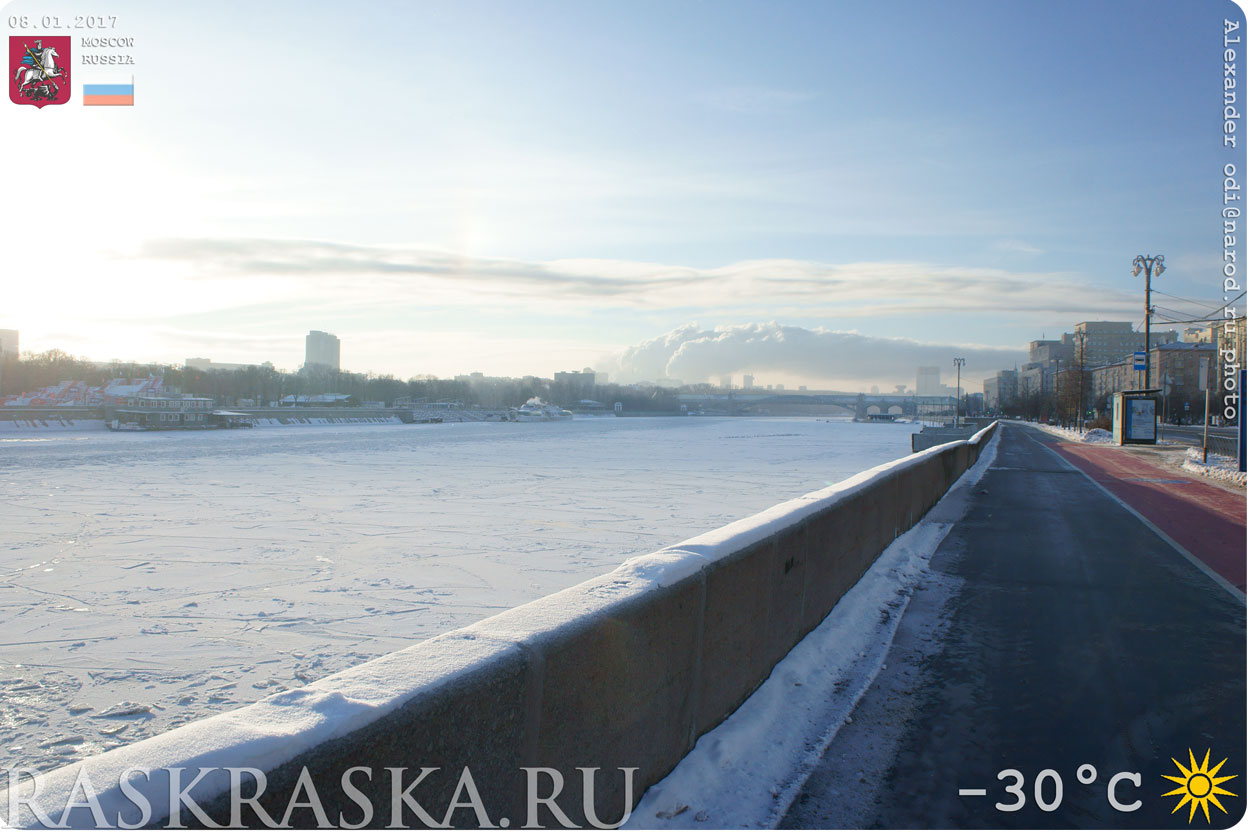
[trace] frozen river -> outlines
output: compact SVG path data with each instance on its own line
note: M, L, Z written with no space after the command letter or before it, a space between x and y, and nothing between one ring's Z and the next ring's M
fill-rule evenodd
M549 424L492 423L271 428L228 432L133 434L49 432L0 435L0 765L47 769L294 686L608 572L627 557L652 551L907 454L913 425L863 424L812 419L592 418Z

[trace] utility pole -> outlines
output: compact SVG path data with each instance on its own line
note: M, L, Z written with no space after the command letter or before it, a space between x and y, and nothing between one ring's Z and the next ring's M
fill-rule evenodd
M1139 255L1134 258L1132 275L1139 276L1144 270L1146 279L1145 284L1145 323L1144 327L1145 343L1145 369L1143 389L1148 389L1150 382L1150 325L1152 310L1150 299L1152 277L1160 277L1165 270L1164 255L1151 256L1147 255Z
M961 369L967 359L958 357L954 359L954 365L957 371L957 380L954 427L959 428L960 407L961 373Z
M1208 431L1210 420L1210 388L1204 391L1205 395L1203 428L1203 463L1206 464L1208 457Z

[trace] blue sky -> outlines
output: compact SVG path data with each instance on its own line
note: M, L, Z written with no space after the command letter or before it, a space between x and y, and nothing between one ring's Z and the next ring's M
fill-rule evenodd
M251 360L297 367L309 328L339 333L346 367L398 374L541 374L588 364L639 376L619 355L688 324L726 348L688 372L859 388L914 380L909 354L866 377L861 358L889 339L911 339L917 361L966 351L973 379L1020 357L1027 342L1085 319L1140 320L1141 286L1128 272L1136 253L1166 253L1165 291L1214 303L1219 299L1221 167L1245 157L1221 147L1222 20L1243 15L1231 2L1186 2L880 3L856 2L488 2L116 4L117 35L134 37L136 90L135 108L82 108L80 84L128 79L130 70L75 66L75 102L59 108L0 107L5 136L37 134L47 160L11 174L16 193L55 192L62 200L67 246L51 247L22 223L20 202L6 205L0 238L17 273L55 270L60 281L22 281L0 313L0 326L21 329L24 349L64 348L96 358ZM780 350L750 347L801 330L846 334L819 369ZM44 15L42 4L17 0L2 14ZM97 7L56 8L62 19Z

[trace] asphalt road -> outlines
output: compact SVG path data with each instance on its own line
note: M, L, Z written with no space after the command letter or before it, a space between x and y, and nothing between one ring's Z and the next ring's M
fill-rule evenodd
M1201 446L1203 439L1203 429L1201 425L1177 425L1160 425L1160 438L1181 442L1190 445ZM1211 427L1209 433L1210 449L1221 451L1235 455L1236 451L1237 432L1236 428L1221 428Z
M826 751L780 825L791 828L1190 827L1188 809L1171 814L1180 797L1161 797L1179 786L1162 775L1179 775L1171 757L1187 764L1190 748L1200 764L1210 748L1211 766L1228 757L1219 775L1238 775L1220 787L1238 795L1218 797L1229 815L1209 804L1212 828L1230 827L1244 813L1246 788L1246 603L1203 573L1087 478L1038 441L1028 427L1005 425L996 459L976 487L964 518L956 524L933 557L931 578L914 594L880 674ZM1063 781L1063 798L1050 813L1039 808L1034 782L1049 768ZM1138 774L1141 785L1121 779L1115 795L1122 804L1142 801L1135 812L1116 811L1107 800L1108 782L1118 771ZM1008 768L1020 771L1025 806L1011 813L995 807L1019 802L1007 789L1017 781ZM1055 778L1042 777L1042 801L1055 803ZM1093 784L1081 784L1076 773L1086 763L1097 769ZM959 796L960 789L986 789L986 796ZM1208 826L1200 807L1192 826Z
M1174 432L1197 436L1200 440L1204 428L1200 425L1181 425L1179 426L1168 424L1160 426L1165 430L1169 432ZM1235 438L1238 430L1234 427L1213 427L1208 428L1209 435L1225 436Z

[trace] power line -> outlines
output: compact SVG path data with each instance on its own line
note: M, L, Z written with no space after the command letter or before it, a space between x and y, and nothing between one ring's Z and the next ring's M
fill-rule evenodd
M1159 290L1152 288L1152 294L1157 294L1196 305L1201 306L1210 306L1213 301L1207 300L1200 300L1178 296Z
M1244 320L1246 316L1242 315L1231 318L1212 319L1210 318L1185 320L1164 320L1163 323L1175 324L1196 323L1218 324L1228 321Z
M1156 312L1152 317L1153 320L1163 323L1170 323L1174 324L1187 323L1216 322L1223 319L1211 317L1195 318L1190 317L1191 313L1186 313L1168 309L1163 307L1156 307Z
M1229 318L1221 314L1226 308L1238 301L1246 295L1246 291L1243 292L1229 301L1220 304L1205 313L1204 317L1188 319L1169 317L1161 317L1162 322L1175 324L1190 323L1218 323L1223 321L1240 319L1246 317L1243 315ZM1181 316L1193 313L1187 313L1164 307L1156 306L1152 312L1162 311L1174 316ZM1152 313L1152 318L1157 316Z

